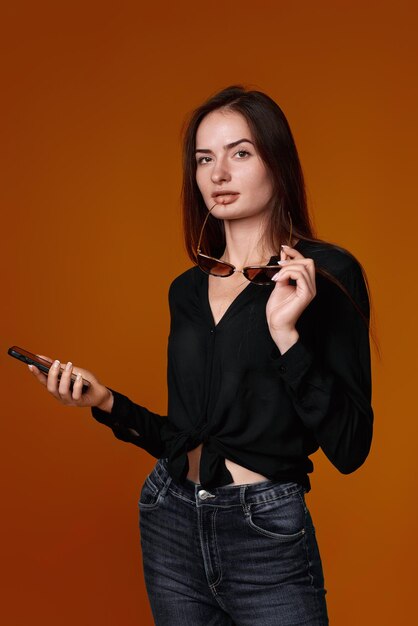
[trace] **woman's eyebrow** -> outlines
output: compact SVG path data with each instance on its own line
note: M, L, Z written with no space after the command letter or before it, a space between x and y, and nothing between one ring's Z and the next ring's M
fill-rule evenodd
M251 140L244 138L237 140L222 147L226 150L227 150L234 147L243 142L247 142L252 144L253 146L254 144ZM209 149L197 149L196 148L195 153L199 152L204 153L211 153L213 152Z

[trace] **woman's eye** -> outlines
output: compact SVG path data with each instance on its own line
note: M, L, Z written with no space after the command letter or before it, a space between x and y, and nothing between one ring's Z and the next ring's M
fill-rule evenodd
M242 155L246 156L250 154L249 152L244 150L241 150L236 153L238 155L240 155L240 158L243 158Z
M211 160L209 156L203 156L197 159L197 163L200 164L210 162L205 159Z

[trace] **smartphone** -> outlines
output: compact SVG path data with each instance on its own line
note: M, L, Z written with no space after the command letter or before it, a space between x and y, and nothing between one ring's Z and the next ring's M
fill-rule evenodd
M13 346L8 349L8 354L13 357L27 364L35 365L40 370L47 375L52 364L48 361L39 357L36 355L28 351L16 346ZM83 378L82 393L86 393L90 386L90 382ZM77 376L73 373L71 374L70 389L73 390L73 386ZM57 379L60 379L64 369L62 365Z

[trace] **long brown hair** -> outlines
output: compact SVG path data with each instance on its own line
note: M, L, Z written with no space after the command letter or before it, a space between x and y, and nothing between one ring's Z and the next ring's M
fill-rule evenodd
M200 106L192 112L183 129L183 174L182 197L184 238L187 253L192 261L196 262L196 250L199 234L208 210L196 182L196 162L195 155L197 130L204 117L214 110L222 109L240 113L246 120L252 132L256 148L270 175L273 183L275 201L266 225L265 236L272 249L280 250L280 244L286 242L290 232L289 212L291 217L293 236L299 239L331 245L353 258L360 266L371 304L371 297L369 285L365 271L360 262L346 249L316 237L308 209L304 178L295 142L288 122L281 108L265 93L254 90L247 90L241 85L232 85L213 95ZM224 251L226 243L223 221L209 216L201 243L202 251L218 258ZM323 268L316 267L316 271L338 286L345 293L361 316L365 324L369 327L368 313L363 311L342 283ZM372 331L372 337L378 350L377 343Z

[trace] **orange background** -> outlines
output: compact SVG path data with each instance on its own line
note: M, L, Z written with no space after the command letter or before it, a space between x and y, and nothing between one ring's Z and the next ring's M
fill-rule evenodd
M114 439L110 430L94 421L88 409L64 408L37 383L23 365L5 354L12 344L90 369L101 381L163 415L166 409L166 343L168 331L167 289L172 279L190 265L182 243L179 197L181 179L180 129L186 114L210 94L230 84L241 82L269 93L282 107L292 128L306 176L309 198L318 234L351 250L362 261L370 280L381 359L373 349L375 433L370 457L356 473L343 477L318 450L308 502L315 523L324 567L330 623L340 626L409 625L416 614L415 558L410 554L416 532L416 458L417 420L411 368L415 365L416 275L415 261L417 108L416 18L411 1L346 1L177 3L77 2L12 2L1 9L1 162L0 166L2 305L1 365L2 551L0 621L4 626L153 624L141 570L137 502L142 482L156 461L144 451Z

